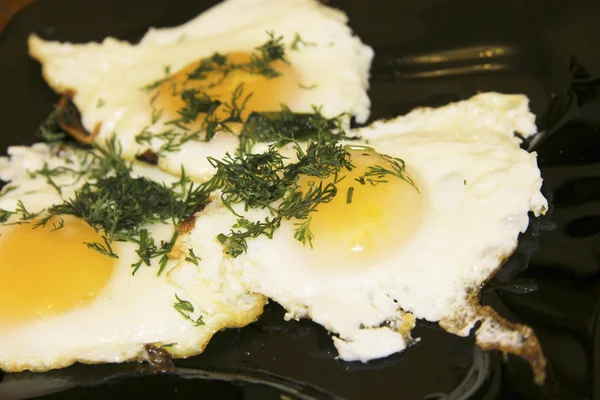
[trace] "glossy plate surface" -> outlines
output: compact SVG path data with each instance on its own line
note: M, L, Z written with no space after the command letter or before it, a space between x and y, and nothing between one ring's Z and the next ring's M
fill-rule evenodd
M539 398L576 399L600 396L600 66L600 3L592 1L567 2L556 0L424 0L417 2L338 0L328 4L345 10L356 33L375 50L371 81L372 119L391 117L422 105L438 106L487 90L528 94L541 133L523 146L536 152L544 181L543 192L552 205L546 218L532 219L529 230L521 236L518 250L482 293L482 299L508 319L532 325L549 360L546 385L536 388L526 363L512 356L505 360L498 354L481 352L470 339L448 335L432 324L419 323L415 333L422 341L404 353L366 364L338 362L327 331L309 321L283 322L283 309L272 303L258 322L242 329L217 333L203 355L178 362L175 372L156 376L139 364L91 366L77 365L68 369L41 374L0 374L0 399L42 397L48 399L128 398L319 399L499 399ZM0 146L34 143L37 129L57 99L41 78L39 65L27 58L26 37L31 31L49 39L85 42L110 36L135 41L151 26L174 26L189 20L215 2L194 0L40 0L14 17L0 37Z

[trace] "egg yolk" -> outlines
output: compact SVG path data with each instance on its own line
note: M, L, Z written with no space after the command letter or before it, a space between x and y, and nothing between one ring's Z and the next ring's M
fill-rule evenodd
M101 235L82 220L71 216L54 217L45 227L33 228L33 224L14 225L5 230L0 238L0 326L8 323L61 314L92 301L107 283L113 270L114 259L87 247L84 242L102 242ZM53 227L60 223L60 217L64 222L64 227L52 231Z
M224 120L230 116L227 105L232 105L232 97L239 85L243 84L242 90L236 103L241 109L241 119L245 120L251 112L281 111L281 104L291 104L301 89L299 73L289 64L280 60L273 61L268 65L280 75L273 77L269 77L259 73L240 69L233 69L224 74L225 68L217 68L208 72L204 72L194 78L190 78L205 59L185 67L169 77L158 87L158 91L152 101L153 107L157 110L165 111L170 118L178 116L180 111L190 106L180 95L186 90L197 90L197 97L206 95L212 100L217 100L221 102L212 115L220 120ZM245 64L251 62L251 55L244 53L232 53L227 55L227 64ZM206 117L206 113L200 113L192 122L185 124L191 128L200 128ZM230 128L236 129L235 124L229 124Z
M329 203L320 203L310 215L310 228L314 236L313 247L317 254L324 252L342 262L357 262L362 265L364 261L378 259L394 253L401 246L407 242L417 229L423 213L424 203L424 196L413 177L405 170L402 175L413 183L391 174L379 176L366 176L376 165L391 171L391 163L369 147L355 146L350 150L351 161L355 168L350 171L344 169L338 176L336 196ZM299 182L302 188L310 184L319 184L314 177L302 176ZM331 176L323 181L323 185L333 182L335 178ZM359 182L360 178L364 178L364 185ZM340 182L339 177L346 175Z

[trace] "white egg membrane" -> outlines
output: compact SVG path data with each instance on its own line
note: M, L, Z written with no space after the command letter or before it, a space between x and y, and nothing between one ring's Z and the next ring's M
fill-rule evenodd
M195 280L181 279L180 266L187 253L169 262L163 274L157 278L158 259L152 259L152 266L142 266L134 276L131 265L139 260L136 243L113 243L113 248L119 255L114 271L107 284L90 303L59 315L0 327L0 369L9 372L26 370L41 371L68 366L77 361L86 363L117 362L144 359L146 344L156 345L173 344L167 350L175 357L186 357L201 353L214 333L225 327L238 327L254 321L261 313L265 300L261 295L249 293L235 276L227 275L219 265L196 271ZM62 186L62 195L42 177L31 178L27 173L40 170L46 164L48 168L67 167L77 170L86 169L88 164L76 152L62 151L59 155L46 144L37 144L31 147L9 147L10 158L0 157L0 179L10 182L0 198L0 209L15 211L17 201L21 200L29 212L36 213L71 196L86 180L78 180L70 173L53 177L55 183ZM178 179L155 168L135 164L133 175L170 183ZM191 303L195 308L192 318L203 317L204 325L196 326L182 316L174 309L175 295ZM173 232L173 223L146 226L157 243L169 240ZM10 234L10 226L0 226L1 235ZM185 251L185 242L178 243Z
M84 127L91 133L99 122L101 126L97 140L102 143L115 133L122 145L124 157L132 157L146 150L149 145L136 143L135 138L143 129L156 133L171 129L173 125L165 126L162 120L152 123L153 112L146 93L140 88L165 77L165 65L173 73L192 63L215 53L250 52L268 39L267 31L283 36L286 46L286 58L300 74L302 83L311 89L299 90L296 99L286 105L296 112L313 112L313 106L322 106L321 112L328 118L344 113L354 116L358 122L365 122L369 115L370 102L366 92L373 51L355 36L346 24L347 18L343 12L325 6L315 0L226 0L185 24L174 28L151 29L137 45L107 37L102 43L75 44L45 41L34 35L30 36L29 45L31 55L42 63L44 77L53 89L61 94L69 89L75 92L74 102L80 111ZM223 131L208 143L188 141L180 149L159 159L159 166L173 173L179 173L182 164L189 175L199 178L210 176L214 170L206 160L207 155L220 158L228 151L233 154L238 145L237 138ZM300 43L296 51L289 48L298 33L306 45ZM153 150L158 149L162 141L154 139Z
M542 180L536 162L536 154L520 149L521 139L515 136L515 131L525 138L535 133L534 115L528 110L528 100L525 96L488 93L436 109L423 108L389 121L380 121L355 132L379 152L404 159L422 194L425 205L424 216L416 232L408 243L399 244L384 261L358 269L346 269L337 263L334 249L331 257L312 264L311 249L294 240L292 223L283 224L272 239L262 236L248 241L248 252L234 259L222 257L214 237L219 233L227 233L237 218L216 199L198 218L189 242L197 254L210 255L200 265L226 264L226 269L236 271L252 291L263 294L281 304L287 311L286 318L310 318L334 333L333 339L341 359L367 361L401 351L412 341L406 327L412 328L413 317L441 322L444 329L464 337L478 320L484 321L479 333L481 344L500 346L510 344L516 351L528 342L519 326L508 327L489 313L482 313L473 295L515 249L518 235L526 230L530 210L537 216L545 212L548 204L540 191ZM263 220L269 214L262 210L252 210L246 217L250 220ZM540 350L536 338L532 335L533 344ZM241 206L236 212L245 214Z

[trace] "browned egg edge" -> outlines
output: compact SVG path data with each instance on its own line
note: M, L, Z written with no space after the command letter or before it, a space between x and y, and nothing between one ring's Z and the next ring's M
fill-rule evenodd
M538 339L532 328L524 324L512 322L502 317L491 306L482 306L480 292L487 282L492 279L514 253L517 247L516 243L513 248L503 256L499 257L498 262L498 267L483 281L475 287L467 289L467 309L461 309L456 312L453 317L447 318L443 318L439 321L439 325L445 330L451 333L455 333L475 321L485 319L489 319L496 323L503 328L516 332L520 335L523 341L520 345L510 345L506 346L499 343L482 343L476 338L477 345L484 350L498 350L502 352L504 356L511 354L518 356L526 360L530 365L533 375L536 384L541 385L545 382L546 374L546 366L547 362Z
M73 100L76 91L68 89L62 95L57 106L57 124L76 141L83 144L92 144L97 135L99 134L101 126L101 122L96 123L92 132L88 132L83 126L79 109L74 105Z

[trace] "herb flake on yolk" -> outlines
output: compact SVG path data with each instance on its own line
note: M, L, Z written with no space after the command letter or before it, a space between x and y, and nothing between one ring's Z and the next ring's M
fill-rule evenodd
M330 201L319 204L314 211L310 213L310 229L315 238L310 242L316 252L334 252L337 258L350 262L381 258L398 249L398 243L406 243L417 229L420 223L424 206L422 195L408 173L403 169L396 176L394 172L394 160L379 154L369 147L357 146L349 146L353 169L341 171L337 176L330 176L323 180L301 174L299 181L300 189L313 185L334 183L337 190L336 196Z
M291 104L298 95L300 78L298 72L289 64L282 60L276 60L269 63L274 75L265 74L253 69L234 66L252 65L253 55L246 53L232 53L222 56L221 63L213 62L214 56L189 65L167 78L157 87L157 91L152 99L152 107L163 115L160 116L171 124L191 130L205 130L205 139L210 140L210 122L226 123L229 128L235 131L239 130L239 124L246 120L251 112L272 111L279 111L282 104ZM213 67L202 67L213 63Z

